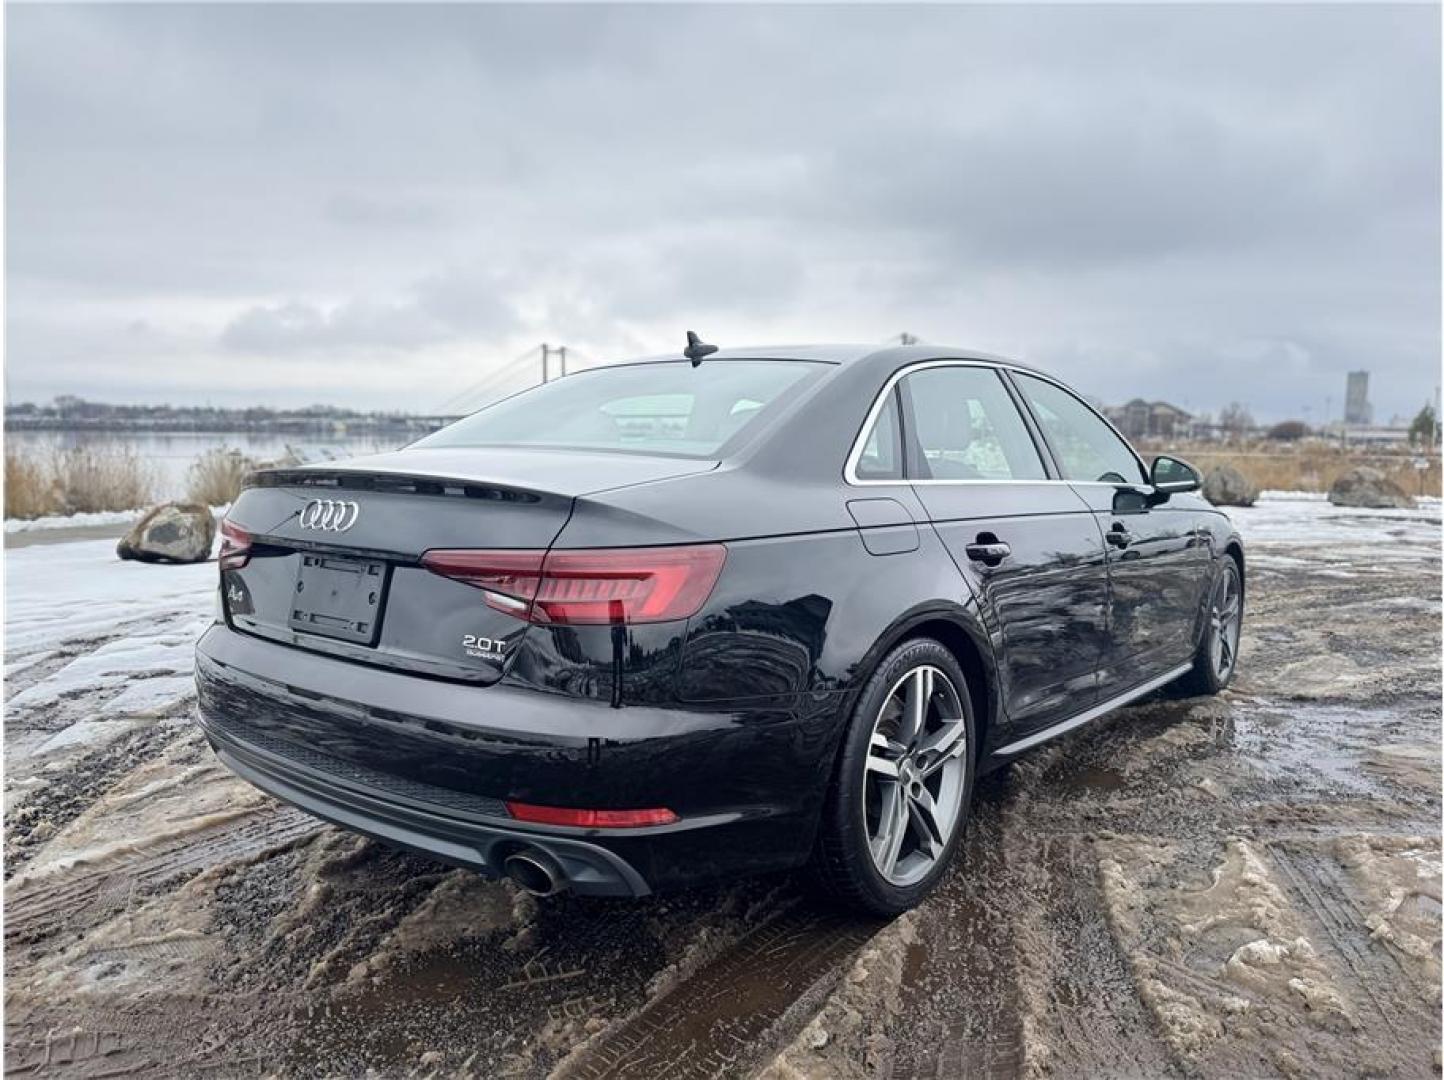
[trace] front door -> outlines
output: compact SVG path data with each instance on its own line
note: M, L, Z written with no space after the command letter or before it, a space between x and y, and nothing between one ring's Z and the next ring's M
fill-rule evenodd
M1110 425L1070 392L1046 380L1015 371L1011 376L1043 431L1059 469L1091 510L1106 541L1111 589L1108 656L1100 669L1100 695L1105 699L1189 660L1202 582L1206 577L1207 544L1197 533L1194 514L1185 508L1152 502L1153 491L1139 458Z
M1092 512L1071 486L1049 475L1039 448L1000 372L989 366L944 362L911 371L900 383L908 445L907 475L942 541L974 593L993 643L1004 715L990 742L997 747L1085 710L1096 701L1096 673L1107 648L1107 561L1102 539Z

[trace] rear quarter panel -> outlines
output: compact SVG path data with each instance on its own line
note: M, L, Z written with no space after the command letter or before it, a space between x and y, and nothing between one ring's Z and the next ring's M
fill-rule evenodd
M855 694L890 647L928 619L946 621L972 640L992 682L992 649L971 591L932 529L918 527L916 549L873 555L846 503L861 493L842 484L840 470L845 444L839 450L836 479L810 480L761 468L725 464L707 475L637 486L578 499L571 519L556 541L559 548L609 547L653 543L725 542L729 553L721 577L703 609L689 620L673 654L656 626L634 657L674 655L678 700L718 705L749 702L772 708L786 705L822 725L807 738L830 750ZM861 494L893 498L920 524L927 516L909 485L888 485Z

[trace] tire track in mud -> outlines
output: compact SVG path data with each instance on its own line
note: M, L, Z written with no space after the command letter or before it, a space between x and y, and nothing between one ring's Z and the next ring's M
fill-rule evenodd
M1383 941L1372 939L1363 914L1351 897L1352 888L1329 856L1301 844L1273 842L1266 849L1280 871L1281 883L1321 932L1315 939L1326 944L1338 961L1336 966L1361 993L1352 997L1361 1004L1367 999L1380 1021L1398 1038L1421 1028L1422 1013L1415 998L1400 992L1401 981L1411 988L1419 987L1415 977Z
M266 1070L261 1059L214 1031L200 1036L193 1030L174 1023L174 1000L161 1007L142 1008L134 1014L118 1009L70 1009L61 1014L49 1009L33 1010L20 1020L6 1020L4 1076L62 1076L96 1080L126 1076L263 1076Z
M325 828L325 824L291 807L266 806L239 818L142 847L110 853L92 869L79 862L73 868L46 873L9 890L5 903L5 944L32 944L64 928L95 921L124 910L134 898L146 896L169 881L236 860L247 858L304 840Z
M136 1053L130 1033L104 1028L88 1030L73 1027L63 1031L30 1027L21 1032L7 1034L4 1076L26 1076L59 1072L89 1077L118 1076L136 1072L152 1064L149 1055Z
M1043 841L1029 873L1042 906L1035 934L1027 943L1033 952L1025 966L1025 978L1033 984L1024 991L1034 997L1034 1007L1047 1034L1049 1060L1081 1076L1154 1077L1167 1072L1173 1059L1157 1037L1152 1016L1139 996L1134 973L1110 926L1098 878L1098 861L1089 835L1054 834ZM1021 844L1023 837L1013 836L1010 843Z
M4 876L7 881L22 872L33 852L77 818L127 773L157 757L184 735L185 729L178 724L162 720L125 733L111 742L85 754L67 768L68 775L49 780L17 801L5 816L5 861Z
M980 780L968 833L956 867L921 908L918 932L904 975L899 1016L886 1028L894 1047L891 1076L924 1080L953 1080L958 1077L1010 1078L1058 1068L1073 1076L1150 1077L1168 1073L1172 1061L1137 990L1131 969L1109 923L1098 877L1098 860L1088 833L1080 831L1077 800L1123 792L1124 779L1089 765L1075 752L1061 769L1047 759Z
M893 1075L901 1080L953 1080L958 1077L1005 1078L1022 1073L1024 1053L1013 916L1003 898L1013 894L1018 883L1009 879L999 835L1000 815L991 793L980 793L958 862L937 892L920 909L918 941L910 947L903 975L901 1017L894 1034Z
M846 959L865 944L881 924L838 913L796 909L763 924L720 957L582 1050L553 1074L559 1080L619 1080L626 1077L665 1076L672 1080L697 1080L744 1075L782 1045L810 1017L845 966Z
M6 702L49 678L78 658L118 639L121 635L108 633L86 637L69 638L48 650L43 648L19 655L5 657L5 666L14 668L14 673L5 679ZM43 710L29 710L33 716L43 716Z
M285 1075L326 1077L374 1072L387 1077L409 1074L424 1052L444 1076L541 1078L591 1037L606 1038L609 1024L627 1024L651 1001L686 981L796 899L779 881L756 879L714 889L690 890L644 901L610 900L563 894L544 903L517 897L510 916L463 940L436 940L415 948L407 940L421 926L407 916L412 929L344 953L332 967L341 981L329 980L289 1003L294 1015L273 1030L291 1035L273 1043L272 1063ZM497 884L458 891L456 901L513 889ZM449 903L436 909L445 919L462 916L462 907ZM327 902L327 910L350 903L340 889ZM409 856L399 869L417 865ZM359 975L352 961L365 963Z

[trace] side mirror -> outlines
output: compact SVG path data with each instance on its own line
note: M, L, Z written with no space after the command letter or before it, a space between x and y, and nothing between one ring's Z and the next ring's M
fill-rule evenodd
M1188 463L1171 457L1161 455L1153 459L1150 470L1150 483L1158 494L1165 498L1170 494L1199 490L1202 486L1202 478L1196 469Z

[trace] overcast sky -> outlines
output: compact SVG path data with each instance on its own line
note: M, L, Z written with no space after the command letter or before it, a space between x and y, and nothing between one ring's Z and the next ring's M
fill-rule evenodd
M103 400L346 405L431 411L492 373L491 392L536 376L536 365L507 364L537 342L565 343L593 362L678 348L688 327L721 344L881 340L900 332L1027 358L1110 403L1140 394L1211 412L1238 398L1262 419L1338 417L1347 370L1369 368L1377 414L1412 414L1435 394L1440 362L1440 16L1439 7L628 7L8 7L6 12L7 394L12 401L72 393Z

